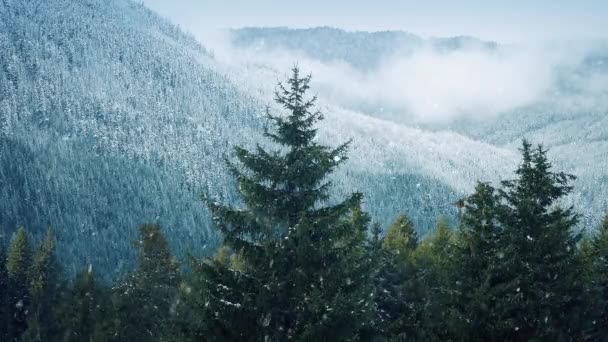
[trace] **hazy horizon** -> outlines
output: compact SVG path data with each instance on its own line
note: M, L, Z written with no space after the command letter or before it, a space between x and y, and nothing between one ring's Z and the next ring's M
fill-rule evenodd
M582 2L540 0L534 2L519 0L503 3L492 1L468 0L456 2L433 0L423 2L389 0L369 1L357 1L335 0L331 2L315 0L292 4L271 0L252 2L240 0L213 1L203 0L142 0L145 5L202 39L210 32L225 29L248 27L275 27L304 28L329 26L351 31L405 31L424 37L470 36L505 43L581 39L585 40L608 39L608 25L604 25L608 17L608 2L592 0Z
M339 0L324 2L313 0L289 5L273 0L264 0L253 3L240 0L228 0L221 2L202 0L143 0L144 4L192 34L215 54L218 61L232 69L243 67L251 63L265 65L276 70L288 70L296 61L307 71L316 75L314 84L317 90L323 90L325 100L350 109L353 102L379 110L389 108L398 116L425 122L449 122L463 117L479 119L492 118L526 107L549 101L570 110L583 111L604 106L605 74L583 79L572 77L568 80L578 88L580 95L555 96L564 77L560 70L577 68L593 50L600 46L607 46L608 25L599 25L607 19L608 2L586 1L584 5L566 1L539 0L534 2L516 0L504 5L495 1L465 0L455 3L439 0L416 3L412 1L383 0L368 2ZM282 27L291 29L321 27L330 27L350 31L396 31L407 32L423 38L467 36L499 43L494 52L466 45L445 55L425 46L405 55L399 53L400 47L395 46L393 52L381 56L382 62L368 70L360 70L341 59L320 61L303 51L280 46L251 49L233 47L230 30L244 27ZM379 50L366 53L380 55Z

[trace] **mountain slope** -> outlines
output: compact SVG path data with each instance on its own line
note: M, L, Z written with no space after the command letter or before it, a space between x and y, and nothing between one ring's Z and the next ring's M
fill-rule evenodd
M18 225L25 225L34 238L39 238L49 224L56 230L59 255L71 274L90 263L112 278L132 266L136 225L147 222L161 223L177 255L212 253L218 241L198 194L204 193L221 200L238 203L222 159L233 144L269 143L260 138L265 121L261 114L272 97L272 88L288 69L255 61L232 64L216 58L192 38L139 4L126 0L50 0L46 1L4 0L0 2L0 195L0 239L7 240ZM337 105L320 94L320 105L326 116L318 134L321 141L334 146L352 138L350 160L333 177L336 198L353 191L364 192L366 208L375 220L385 224L402 211L410 215L420 233L428 232L439 214L455 215L454 202L472 189L476 180L496 180L509 177L517 162L516 139L490 135L484 125L463 125L440 129L397 123L382 116ZM471 43L492 50L493 44L461 38L454 40L436 40L437 49L453 49ZM602 195L607 189L587 185L572 200L581 206ZM378 44L391 51L390 42L409 37L380 39L377 35L365 35L363 47ZM589 179L606 179L603 171L584 166L590 161L583 154L578 173L587 173ZM605 161L603 135L597 133L594 158ZM561 144L564 153L577 154L575 144ZM344 51L349 47L348 35L322 29L345 40ZM584 212L593 220L598 215L595 206ZM372 67L368 60L362 56L362 68Z
M110 277L119 275L132 265L137 224L156 221L162 225L174 250L182 258L186 253L203 254L213 251L219 238L210 227L208 215L198 197L201 192L237 204L231 181L222 160L233 144L251 145L260 139L264 122L261 113L271 94L254 92L221 63L213 58L199 43L141 5L127 0L1 0L0 5L0 147L0 239L8 240L18 225L25 225L36 240L48 226L53 226L57 235L59 256L70 274L92 263ZM366 194L366 207L378 221L385 223L401 212L409 212L421 232L428 230L439 213L455 214L452 204L471 183L445 185L452 171L429 173L417 168L433 157L441 164L449 153L433 154L419 139L434 139L421 132L395 132L390 137L414 133L410 142L415 148L403 150L390 144L390 139L374 137L386 123L371 121L362 116L358 127L346 124L350 115L337 108L327 108L329 118L321 130L320 139L332 145L354 138L352 159L334 178L337 197L358 189ZM276 79L262 79L271 88ZM400 155L416 151L405 159Z
M61 0L41 1L5 0L0 3L0 90L0 114L2 166L0 185L2 237L7 240L17 225L25 225L35 237L49 225L55 228L59 242L58 250L71 272L89 263L117 272L132 259L128 257L136 236L136 225L152 221L162 224L176 250L182 255L189 250L200 255L206 242L212 248L217 238L210 230L206 213L195 193L202 190L230 197L222 160L226 146L251 135L242 133L259 126L256 104L223 77L201 62L210 60L204 49L190 37L138 4L129 1L109 0Z
M582 214L583 226L593 230L606 209L608 193L605 181L608 177L608 44L601 41L587 42L569 42L544 46L506 46L465 37L424 39L402 32L349 32L331 28L296 29L280 28L246 28L231 31L230 40L234 56L246 56L240 60L234 75L252 88L259 88L259 79L271 79L281 72L274 66L295 58L323 78L315 87L328 107L345 114L341 124L332 124L348 130L359 121L367 122L367 130L357 140L372 136L389 144L401 144L398 148L379 148L379 156L391 150L399 150L399 158L408 171L429 175L454 188L466 192L475 180L494 180L511 177L517 158L517 149L525 137L550 149L550 156L558 169L576 174L575 192L568 200ZM410 107L422 104L425 109L434 110L433 105L448 105L445 110L467 110L455 116L439 111L429 121L410 114ZM402 90L400 82L410 79L423 83L420 87L432 92L436 88L450 90L427 94L417 89L416 82ZM529 95L526 82L542 80L534 95ZM494 101L505 101L506 105L496 112L486 112ZM409 156L419 154L432 155L418 163ZM379 89L372 85L377 79L389 81ZM515 81L523 90L507 85ZM431 68L418 75L417 70L426 67ZM486 87L495 87L495 92L485 92ZM479 98L491 94L490 101ZM406 92L414 90L417 99ZM519 76L526 73L533 73L531 77ZM536 74L536 67L545 68ZM505 68L515 75L504 73ZM470 155L463 158L462 151ZM405 141L409 136L415 141Z

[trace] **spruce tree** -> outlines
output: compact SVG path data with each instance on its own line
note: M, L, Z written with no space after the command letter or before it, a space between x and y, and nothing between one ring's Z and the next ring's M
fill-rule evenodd
M591 300L592 313L590 317L589 333L595 338L599 339L608 336L608 214L603 219L598 231L591 241L589 251L591 273L588 279L592 302Z
M16 231L10 244L7 256L6 266L8 278L8 303L9 311L8 334L8 341L14 341L19 340L27 328L28 313L30 302L30 297L28 291L28 276L31 259L31 248L26 233L25 228L21 227Z
M318 338L344 340L354 338L369 322L369 276L365 271L369 266L366 250L367 225L352 214L360 207L361 195L356 193L336 205L328 205L330 182L326 179L346 158L347 143L332 149L317 142L316 123L322 119L322 114L314 108L316 97L307 98L311 76L301 77L297 66L286 85L279 84L274 100L289 113L285 116L271 114L267 109L267 117L272 126L264 134L276 148L269 151L258 145L253 151L235 146L236 163L228 162L229 168L236 180L243 206L237 208L210 201L209 207L227 246L241 255L244 265L243 270L236 270L214 261L201 263L199 268L201 285L195 292L205 298L207 326L203 329L218 340L238 339L282 341L290 338L308 340Z
M456 297L452 305L455 310L452 334L462 340L473 341L483 341L488 339L492 336L496 318L492 316L493 311L491 286L494 274L494 265L498 250L501 227L499 220L500 201L496 190L489 183L478 183L473 194L465 199L463 212L457 237L454 268L458 271L455 283Z
M417 305L424 309L419 311L419 329L416 333L415 340L447 340L452 338L454 315L452 304L455 296L454 289L455 280L454 257L454 234L450 226L448 218L444 216L440 216L437 221L435 230L421 242L414 255L414 259L416 270L415 276L417 293L416 298L421 302Z
M62 287L62 275L55 257L55 243L52 230L49 228L45 238L40 244L37 249L32 260L28 275L28 292L31 302L28 315L28 328L24 335L24 341L44 341L51 340L56 333L56 322L53 315L61 295Z
M411 339L416 335L419 324L419 318L422 308L417 287L417 271L414 264L412 255L418 246L419 241L416 232L412 223L406 215L400 215L387 229L383 239L379 263L377 267L378 271L374 275L374 282L376 289L377 318L379 322L379 334L391 339Z
M519 340L526 340L534 338L549 340L572 338L577 333L573 330L577 323L580 306L577 301L581 292L580 266L576 254L576 247L579 236L573 232L579 219L571 207L565 209L559 205L559 201L573 190L569 183L576 177L560 172L553 172L551 164L547 158L547 151L540 146L533 148L525 139L522 146L522 162L516 172L517 178L509 181L503 181L500 196L502 203L499 216L503 227L497 261L496 277L493 281L498 325L495 330L500 339Z
M111 323L110 311L108 306L109 298L109 291L101 287L96 283L94 274L91 265L89 269L78 273L72 286L62 302L57 306L56 315L60 329L57 340L68 342L90 341L91 342L103 342L110 341L109 327Z
M139 227L139 234L140 238L138 243L139 253L137 270L126 278L122 284L114 289L113 301L115 320L114 334L116 339L132 341L165 341L171 327L174 306L178 296L179 274L179 266L171 255L168 245L158 225L146 224Z
M386 234L383 240L383 248L390 251L405 261L409 256L417 247L419 242L417 234L412 223L406 215L400 215L392 225L388 227Z
M602 290L596 287L595 259L596 253L593 242L596 236L587 232L582 237L577 249L577 256L581 264L581 279L584 291L580 294L582 307L581 316L582 323L580 327L582 339L590 341L592 336L598 337L597 334L600 330L597 324L599 322L598 317L602 317L603 305L601 298L601 294Z

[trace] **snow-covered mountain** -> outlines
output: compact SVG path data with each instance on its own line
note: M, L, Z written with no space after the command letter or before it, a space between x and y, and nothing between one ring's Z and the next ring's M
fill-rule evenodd
M254 135L250 130L259 130L258 104L213 69L213 62L203 47L191 37L180 32L176 27L135 2L116 0L53 0L49 1L7 0L0 2L0 209L0 239L8 239L17 225L24 225L36 238L49 225L54 228L61 258L68 261L71 272L90 263L118 272L128 264L138 225L145 222L159 222L164 228L178 252L203 253L206 245L212 248L217 237L209 229L207 214L200 202L198 191L206 191L229 198L222 159L227 146Z
M355 190L366 194L366 208L377 222L387 223L401 212L409 213L421 233L428 231L439 214L455 215L454 201L470 191L476 180L496 180L509 177L517 162L517 142L522 135L548 143L560 166L581 176L573 200L593 222L599 215L606 193L606 170L605 111L592 111L586 116L548 110L531 121L524 110L482 121L464 117L440 124L401 117L399 101L361 97L361 102L336 91L337 74L358 70L369 76L395 53L412 55L430 42L405 33L350 33L328 28L305 31L281 29L246 29L235 34L229 48L242 52L239 58L229 58L220 50L209 51L202 43L134 1L126 0L2 0L0 10L0 239L8 239L18 225L25 225L35 239L50 225L54 228L58 241L58 252L71 273L90 263L116 275L129 266L138 223L160 222L178 255L210 253L218 242L198 195L203 192L223 200L236 202L231 181L222 160L233 144L250 145L260 140L264 120L262 115L265 104L271 104L272 90L294 62L294 49L303 69L311 69L326 119L321 126L319 140L334 145L353 138L349 161L334 177L337 198ZM465 37L430 40L431 50L441 55L467 48L494 54L498 45ZM284 50L282 62L274 63L264 57L268 47ZM573 77L587 77L578 71L567 74Z
M523 137L548 147L557 168L577 175L575 191L569 200L582 214L585 227L591 230L607 207L608 185L608 43L604 41L548 43L542 46L506 45L464 37L424 39L404 32L349 32L331 28L296 29L282 28L246 28L232 31L229 37L230 55L245 56L232 63L246 69L237 74L254 88L259 88L257 79L267 77L271 79L282 72L275 65L284 66L294 59L320 77L316 89L331 110L337 113L346 110L354 113L334 116L343 123L330 125L350 132L353 126L366 131L360 136L384 140L381 155L397 144L399 162L405 163L401 170L433 176L455 189L467 191L475 180L508 178L517 162L517 150ZM430 157L417 163L409 158L412 154Z
M272 28L262 28L251 27L233 30L230 41L236 48L251 48L261 50L267 50L286 49L303 53L322 62L343 61L362 69L372 69L380 66L385 58L397 53L404 54L411 54L428 44L435 50L441 52L446 52L465 47L475 47L491 51L496 48L496 43L479 40L473 37L462 36L450 38L433 38L426 40L409 33L398 31L370 32L350 32L330 27L322 27L307 29L292 29L284 27Z
M233 68L222 63L193 38L139 4L128 0L5 0L0 2L0 225L0 239L7 240L19 225L24 225L36 240L48 226L53 226L58 242L58 252L68 271L73 272L91 263L109 274L118 274L130 265L137 224L156 221L163 226L175 251L182 256L189 252L200 254L213 250L217 241L199 197L204 192L224 200L235 201L231 180L224 167L223 158L233 144L250 145L260 139L264 121L260 113L270 98L240 83ZM366 206L378 221L386 222L402 211L410 213L421 231L427 230L440 213L454 214L452 203L470 184L456 179L474 177L458 166L478 157L465 150L464 159L454 161L445 151L445 139L462 138L449 133L444 136L408 127L407 135L386 122L341 108L331 108L320 138L334 145L353 137L355 142L348 165L335 175L336 197L355 190L366 192ZM431 165L442 165L443 170L434 169ZM507 160L496 157L491 163ZM272 79L267 86L272 87L277 79ZM343 126L349 120L353 125Z

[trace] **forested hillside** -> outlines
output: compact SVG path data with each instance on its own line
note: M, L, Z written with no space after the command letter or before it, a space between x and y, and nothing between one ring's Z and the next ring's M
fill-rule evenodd
M127 251L134 234L126 228L139 222L152 220L166 226L172 242L191 243L191 247L214 243L214 237L209 232L206 212L195 203L198 194L187 190L189 185L201 190L208 185L220 194L223 190L222 181L213 177L220 174L224 146L234 135L235 130L243 131L256 124L254 105L223 77L203 65L200 61L208 58L203 48L192 39L142 6L129 1L8 1L0 3L0 44L2 51L0 81L0 119L2 125L0 202L3 210L0 219L6 240L20 223L31 226L33 235L38 236L50 225L56 228L62 260L73 260L74 265L88 263L119 268L131 259L120 255Z
M440 83L420 84L426 76L451 72L462 64L441 64L446 55L470 63L462 52L472 48L476 67L491 58L510 59L499 44L467 37L423 39L403 32L347 32L327 27L314 29L250 28L232 32L232 58L213 50L137 2L129 0L0 0L0 342L35 341L485 341L605 341L608 334L608 128L608 47L599 43L572 63L551 65L540 101L528 101L527 89L517 89L516 109L500 103L510 84L525 85L526 78L510 79L534 68L503 70L496 95L473 87L473 94L490 95L469 107L448 95L447 102L417 90L442 88ZM433 58L413 68L402 63L375 74L392 54L412 57L421 48ZM416 95L411 115L404 112L405 89ZM404 74L432 65L403 89ZM462 116L446 113L462 106L467 114ZM299 67L311 66L318 75L304 74ZM497 108L497 112L482 119L476 116ZM473 68L459 74L468 82ZM420 109L437 123L413 113Z
M513 167L517 148L522 137L544 143L557 165L579 177L575 182L577 190L566 200L575 204L583 216L582 222L587 229L594 229L606 207L608 158L608 44L605 40L556 42L552 44L505 44L483 41L470 37L424 38L400 31L374 32L346 31L328 27L304 29L279 28L245 28L232 31L229 40L233 56L248 56L239 60L248 68L239 74L247 80L274 80L276 73L297 58L318 77L313 89L320 92L320 100L335 112L345 111L347 117L362 117L369 127L391 127L391 131L402 133L387 139L387 145L405 136L423 133L414 148L403 142L398 143L402 162L409 155L421 152L434 155L419 166L409 160L400 167L409 171L435 175L453 188L468 191L476 180L508 177L503 171ZM457 165L452 169L460 173L454 179L441 169L448 163ZM475 156L461 165L462 150L474 150ZM370 128L357 142L371 135L380 140L384 135ZM434 141L450 141L449 148L435 145ZM510 104L514 104L493 111L497 103ZM345 119L341 125L348 128L352 123ZM251 81L253 88L259 88L259 82ZM382 156L384 148L374 153Z
M576 229L580 216L574 209L560 204L560 200L573 191L574 176L555 169L547 157L547 149L523 140L520 149L521 159L512 177L499 183L478 182L474 190L457 204L460 209L457 227L452 227L445 217L438 219L433 233L421 239L408 215L399 215L385 230L361 206L366 195L355 191L336 201L329 201L336 188L329 176L341 167L352 154L349 141L327 146L316 140L317 124L325 117L316 107L316 98L308 95L311 76L304 76L294 67L291 78L278 85L275 101L284 109L267 111L265 136L276 144L272 148L234 146L226 164L240 200L238 204L206 197L202 200L213 215L213 226L224 238L215 255L204 258L189 257L185 263L174 256L160 225L140 224L138 240L130 248L137 256L135 269L124 274L110 286L98 280L104 271L89 266L67 281L56 256L56 239L52 229L48 229L44 238L33 243L23 226L12 237L8 246L0 246L0 339L10 341L327 341L604 341L607 335L608 299L607 290L608 215L594 234L583 235Z
M31 237L39 237L51 225L57 235L59 256L71 274L88 262L118 274L130 268L135 257L128 249L136 234L129 228L142 222L155 222L165 227L169 242L180 255L187 249L198 255L215 250L217 236L209 230L209 215L197 200L203 192L221 199L235 199L223 162L228 146L235 143L254 144L254 132L261 132L264 124L261 120L268 97L253 97L247 85L241 83L191 37L139 4L126 0L62 0L40 1L8 0L0 2L0 67L0 120L1 124L0 207L1 239L7 240L20 224L26 224ZM399 212L408 212L422 234L430 229L436 216L443 212L455 219L454 201L473 185L470 171L460 167L481 161L474 153L460 156L444 149L444 138L413 129L409 136L395 130L390 136L375 137L373 131L386 131L387 123L337 109L327 114L327 124L318 132L322 141L356 138L353 148L361 153L333 176L343 191L358 190L368 193L364 206L384 223ZM506 159L497 154L491 164ZM350 121L359 126L344 125Z

